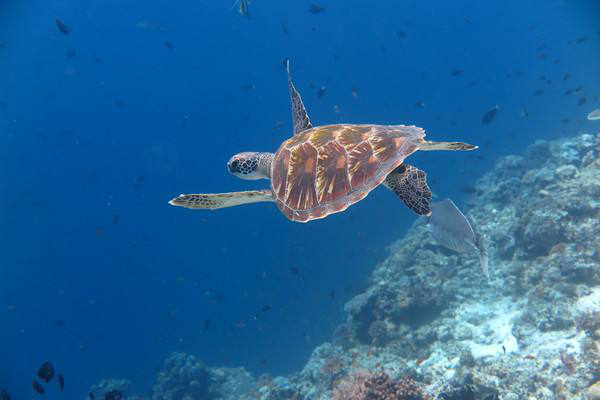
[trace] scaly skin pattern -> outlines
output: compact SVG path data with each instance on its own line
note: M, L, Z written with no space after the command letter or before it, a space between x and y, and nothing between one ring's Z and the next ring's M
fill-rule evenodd
M387 175L402 163L404 159L417 150L425 135L424 129L414 126L394 125L396 126L339 124L316 127L306 130L282 143L273 160L271 168L271 181L276 203L281 211L287 218L299 222L304 222L325 217L330 214L340 212L367 196L369 192L383 182Z

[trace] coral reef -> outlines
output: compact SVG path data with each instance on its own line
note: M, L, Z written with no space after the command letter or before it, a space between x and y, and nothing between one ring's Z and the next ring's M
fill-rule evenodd
M404 377L400 379L392 379L389 375L382 371L373 373L362 370L357 370L345 378L333 389L332 400L425 400L429 397L423 393L421 389L413 379L409 377Z
M152 395L152 400L214 399L309 400L415 399L434 398L444 400L484 399L536 400L599 398L600 354L600 135L581 134L575 137L551 142L539 141L529 147L523 156L507 156L498 160L494 168L477 182L473 197L461 207L487 244L490 262L491 281L481 273L477 258L470 254L456 254L439 246L431 236L423 220L416 222L405 236L389 246L389 256L373 270L367 290L348 301L344 309L348 317L334 332L331 342L317 346L302 371L287 377L252 376L242 369L206 368L192 356L174 352L160 373Z

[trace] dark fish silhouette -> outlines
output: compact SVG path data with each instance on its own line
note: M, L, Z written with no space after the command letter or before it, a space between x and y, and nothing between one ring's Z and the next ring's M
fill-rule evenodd
M76 55L76 50L74 49L68 49L65 54L68 60L69 59L73 59Z
M262 312L266 312L271 310L271 306L267 304L265 304L261 306L261 310Z
M44 388L42 386L38 381L34 380L32 382L32 387L35 392L39 394L44 394L45 392Z
M451 75L457 77L455 76L459 76L462 75L464 71L460 69L454 69L451 73Z
M44 362L39 368L37 372L37 376L41 379L47 383L54 378L55 371L54 368L50 362Z
M481 120L481 123L486 125L491 123L494 119L499 108L499 107L497 104L495 107L488 111L484 114Z
M204 321L204 329L207 330L209 329L211 322L211 321L212 320L208 319Z
M480 268L489 280L489 275L487 251L484 248L481 237L477 238L468 220L450 199L445 199L439 202L432 202L431 206L432 214L428 220L429 227L432 234L436 241L446 248L461 253L479 251Z
M283 35L288 35L289 32L287 27L285 23L284 22L280 22L280 24L282 31L285 34Z
M166 47L171 50L175 50L175 46L170 42L169 41L165 41L165 47Z
M54 18L55 23L59 30L59 31L65 35L69 35L71 30L66 24L59 19L58 18Z
M11 399L7 391L3 389L1 390L0 391L0 400L11 400Z
M402 39L404 39L408 36L407 35L404 31L398 31L397 33L396 31L396 36Z
M58 382L60 392L63 392L64 390L64 385L65 383L63 375L60 373L58 373L57 378L57 384Z
M309 6L308 11L313 14L323 13L325 10L325 8L319 5L313 3Z
M324 96L326 92L326 87L325 85L321 85L318 90L317 93L317 97L320 98L324 97Z
M65 327L67 322L61 319L53 319L52 322L55 326L60 327Z
M538 90L535 90L534 95L535 95L539 96L544 94L544 90L540 89L536 89Z
M95 394L94 396L93 392L89 392L88 395L88 399L91 400L95 400Z
M106 392L105 395L105 400L122 400L123 396L122 397L122 392L118 390L111 390L113 391Z
M578 105L582 105L586 104L587 100L587 98L585 97L581 97L578 102Z

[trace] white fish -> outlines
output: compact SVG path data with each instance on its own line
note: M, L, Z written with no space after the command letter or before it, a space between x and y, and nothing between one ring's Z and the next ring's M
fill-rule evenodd
M445 199L439 202L432 202L431 207L432 213L428 220L428 226L433 236L439 244L449 249L460 253L473 252L479 252L480 268L489 281L488 256L481 237L477 238L468 220L450 199Z
M588 120L600 120L600 109L595 109L595 110L589 113L587 117Z

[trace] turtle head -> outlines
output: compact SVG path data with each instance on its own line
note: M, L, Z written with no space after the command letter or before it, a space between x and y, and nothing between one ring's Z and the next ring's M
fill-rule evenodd
M227 164L228 171L232 174L242 179L250 180L265 179L270 179L270 171L271 161L273 157L273 153L251 152L242 152L244 153L239 153L231 157Z

